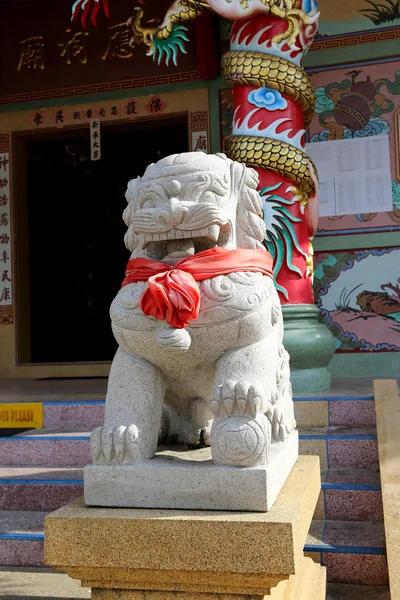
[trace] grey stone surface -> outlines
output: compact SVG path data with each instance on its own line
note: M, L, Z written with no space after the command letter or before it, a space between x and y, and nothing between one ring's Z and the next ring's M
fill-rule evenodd
M67 575L50 569L42 568L22 568L0 567L0 598L3 600L16 600L25 598L29 600L44 599L55 599L66 600L78 598L90 598L90 589L81 587L80 582L72 579Z
M273 455L268 465L251 468L242 468L214 465L211 460L210 448L192 451L170 450L159 452L153 460L134 465L120 466L106 466L90 465L85 468L85 503L94 506L137 508L158 508L266 512L271 508L297 459L298 445L298 433L294 432L285 443L274 444Z

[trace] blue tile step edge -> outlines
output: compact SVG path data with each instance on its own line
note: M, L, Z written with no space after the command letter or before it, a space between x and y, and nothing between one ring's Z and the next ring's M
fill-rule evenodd
M1 403L10 403L14 404L30 402L41 402L45 408L45 406L72 406L79 405L77 406L90 405L105 405L105 399L89 399L85 398L81 400L77 399L71 400L66 398L62 400L51 400L29 399L29 400L21 398L21 400L11 400L3 399ZM374 395L346 395L348 394L338 395L302 396L293 396L293 402L319 402L324 401L328 402L341 401L374 401Z
M299 439L302 440L375 440L377 439L376 429L372 427L342 427L333 426L329 427L321 427L299 428Z
M361 555L386 555L386 549L384 527L383 522L343 521L319 521L313 520L304 550L305 552L312 553L346 554Z
M294 402L336 402L340 401L347 402L354 402L363 401L370 402L374 401L374 395L356 396L350 396L346 395L340 396L341 395L333 396L328 396L324 395L322 396L294 396L293 399Z
M385 555L386 553L385 548L375 547L344 546L334 546L326 544L306 544L304 547L304 552L313 553L319 553L324 552L346 554L362 554ZM0 533L0 540L42 541L44 541L44 534L39 533L35 534L25 533Z
M385 535L383 522L363 522L314 520L311 524L305 547L305 552L318 553L377 554L385 554ZM42 541L44 537L44 521L49 511L19 511L0 511L0 540L11 540Z
M326 553L345 554L378 555L386 555L386 551L385 548L375 547L345 546L334 546L326 544L316 545L306 544L304 547L304 552L311 553L320 553L324 552ZM31 534L29 533L0 533L0 540L17 540L30 542L31 541L44 541L44 533Z
M321 484L322 490L327 491L337 490L338 491L381 491L381 484L379 471L374 469L330 469L321 471Z
M299 440L377 440L376 428L346 427L315 427L307 429L303 428L299 429ZM90 437L89 432L57 431L43 429L41 430L33 430L10 437L0 437L0 442L39 441L89 441Z
M335 395L331 396L325 395L319 396L293 396L293 402L302 402L341 401L374 401L374 395L368 395L353 396L345 395ZM94 399L92 400L85 399L79 400L67 400L62 401L62 406L85 405L105 405L105 400ZM41 403L45 406L60 406L60 401L44 401Z
M324 491L330 490L345 491L380 491L381 489L379 472L377 470L359 469L331 469L326 471L321 471L321 486ZM83 477L63 477L62 468L58 469L58 475L55 477L41 477L36 468L32 468L32 474L29 473L29 469L24 468L24 476L19 476L15 467L4 467L0 469L0 486L5 485L83 485Z

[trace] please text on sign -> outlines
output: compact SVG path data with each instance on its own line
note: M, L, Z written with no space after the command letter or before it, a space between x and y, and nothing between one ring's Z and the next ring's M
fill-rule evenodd
M15 428L21 429L26 428L42 428L43 422L43 410L42 403L20 403L16 404L10 403L0 404L0 428L10 429Z

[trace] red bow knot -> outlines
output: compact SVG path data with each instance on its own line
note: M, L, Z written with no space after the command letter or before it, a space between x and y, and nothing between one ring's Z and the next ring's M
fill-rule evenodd
M272 277L272 256L264 249L249 250L245 249L232 250L216 247L179 261L173 268L164 263L141 258L130 260L127 265L126 276L121 287L139 281L148 281L148 288L141 296L139 305L144 314L160 320L166 320L168 324L175 328L185 328L190 321L198 318L200 306L200 290L197 282L221 275L237 272L260 272L267 276Z

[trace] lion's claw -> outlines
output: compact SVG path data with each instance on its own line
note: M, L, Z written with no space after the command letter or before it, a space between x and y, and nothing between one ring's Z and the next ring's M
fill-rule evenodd
M256 386L243 381L235 382L231 380L227 380L225 384L218 386L211 399L211 408L216 417L221 418L231 416L244 416L255 417L258 413L262 412L263 398L263 392Z
M99 427L94 430L91 435L91 445L92 459L94 464L131 464L142 461L142 457L138 441L139 436L137 427L134 424L129 426L120 426L113 428Z

